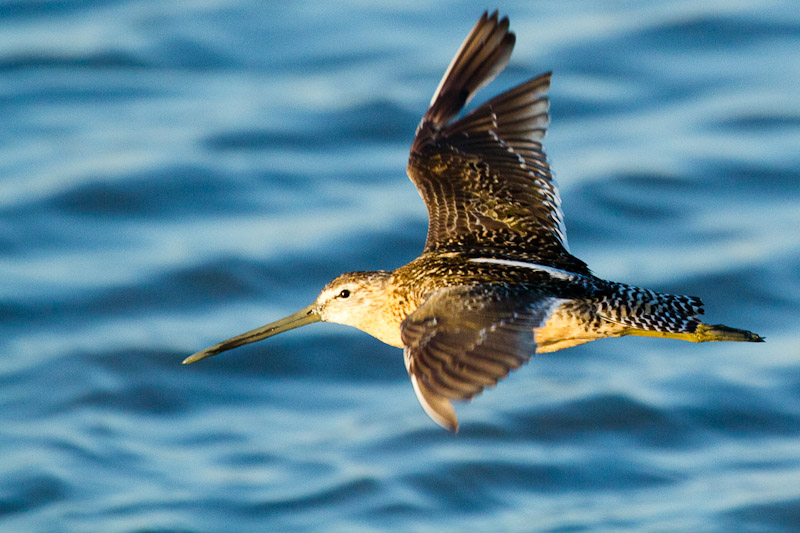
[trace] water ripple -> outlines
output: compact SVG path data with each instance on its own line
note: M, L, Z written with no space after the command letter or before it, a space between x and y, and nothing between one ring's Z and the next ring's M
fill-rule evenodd
M0 528L4 531L445 531L798 531L800 500L800 379L795 318L800 301L800 218L797 200L800 130L797 10L792 2L581 2L506 5L519 44L508 68L475 102L544 70L554 69L547 150L561 187L571 248L602 277L703 297L709 322L751 328L769 339L762 345L620 339L599 342L535 359L471 403L457 405L462 428L453 436L429 421L416 400L399 351L342 326L318 324L187 367L179 361L204 346L286 315L311 302L325 282L343 271L398 267L421 252L426 230L425 208L404 173L413 130L457 44L486 5L344 2L333 8L304 3L84 1L5 2L0 12L0 256Z

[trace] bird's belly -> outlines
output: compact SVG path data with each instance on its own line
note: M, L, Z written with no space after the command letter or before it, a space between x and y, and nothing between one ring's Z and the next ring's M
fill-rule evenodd
M611 336L617 336L624 327L598 318L588 313L572 300L564 300L562 304L554 310L542 326L534 329L535 340L537 344L537 353L548 353L589 342L594 340Z

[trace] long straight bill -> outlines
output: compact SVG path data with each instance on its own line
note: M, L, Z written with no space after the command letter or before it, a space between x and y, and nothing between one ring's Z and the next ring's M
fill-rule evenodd
M317 312L315 303L303 309L277 321L233 337L192 355L183 360L183 364L189 364L237 347L262 340L280 333L322 320Z

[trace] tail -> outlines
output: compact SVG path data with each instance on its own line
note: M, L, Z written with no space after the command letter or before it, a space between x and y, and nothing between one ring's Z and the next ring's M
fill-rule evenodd
M627 335L668 338L697 342L729 341L740 342L764 342L764 338L752 332L723 325L710 325L702 322L697 318L704 312L702 301L696 297L664 294L623 284L614 284L612 292L598 302L599 308L596 312L605 320L624 326L619 332L619 336Z

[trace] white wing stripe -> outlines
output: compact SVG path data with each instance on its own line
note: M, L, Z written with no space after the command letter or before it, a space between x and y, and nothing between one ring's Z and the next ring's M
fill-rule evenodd
M545 272L556 278L567 280L572 280L579 276L578 275L559 269L542 265L520 261L489 258L473 258L468 260L469 262L480 263L486 263L525 268Z

